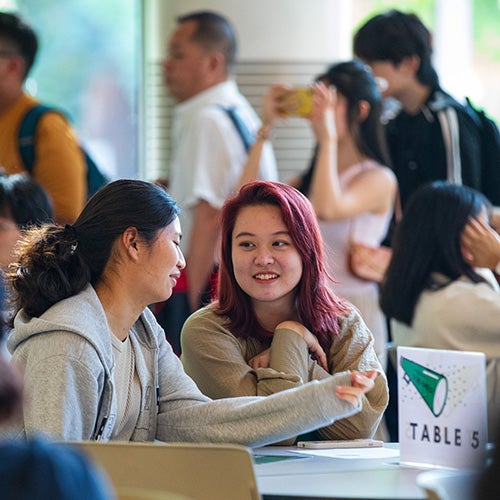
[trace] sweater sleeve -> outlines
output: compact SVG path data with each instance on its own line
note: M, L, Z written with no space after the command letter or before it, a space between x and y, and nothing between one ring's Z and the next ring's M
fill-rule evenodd
M377 428L388 403L388 390L386 376L375 352L373 336L364 323L358 312L353 309L350 315L340 320L340 335L334 339L329 354L329 364L333 373L341 372L346 370L353 371L364 371L377 370L378 374L374 388L363 396L363 406L362 411L348 418L336 421L331 425L317 431L325 439L350 439L371 437Z
M305 342L300 336L286 329L276 329L271 345L270 367L252 370L246 361L257 353L246 353L244 345L248 346L249 342L240 342L223 324L223 320L207 308L192 315L185 324L182 334L182 358L186 371L195 381L204 393L215 399L230 397L261 395L266 396L305 384L309 381L329 379L338 372L357 370L366 371L374 369L379 372L374 388L363 399L363 410L355 416L340 420L336 419L333 424L318 430L323 439L351 439L371 436L375 432L388 402L388 391L385 375L374 350L373 337L358 314L353 310L350 316L340 320L341 332L334 340L329 355L330 374L318 365L310 356Z
M299 387L310 380L311 365L316 364L309 354L307 345L301 336L288 329L276 329L270 347L270 358L269 367L253 370L248 364L249 359L263 350L263 346L259 344L250 353L249 342L239 341L223 324L223 319L207 308L195 314L187 321L182 333L182 358L186 371L194 380L203 393L215 399L245 396L268 396L289 389ZM278 444L291 445L296 441L294 437ZM325 376L317 379L328 377L329 373L325 372ZM318 367L318 371L325 371Z
M341 373L320 382L314 381L295 388L265 397L240 397L211 400L202 394L194 382L183 370L181 362L167 346L167 342L159 342L158 371L160 392L156 438L163 441L214 442L224 442L237 443L248 446L260 446L278 442L296 435L313 430L360 411L361 405L355 406L337 397L335 392L338 385L350 385L350 377L348 372Z
M277 330L271 344L270 368L260 368L253 370L248 364L248 360L262 350L262 346L251 352L248 342L238 340L223 324L223 320L207 308L192 315L186 322L182 332L182 360L187 374L191 376L203 393L214 399L243 396L265 396L301 385L309 380L309 365L311 361L306 344L300 336L293 332L285 329Z

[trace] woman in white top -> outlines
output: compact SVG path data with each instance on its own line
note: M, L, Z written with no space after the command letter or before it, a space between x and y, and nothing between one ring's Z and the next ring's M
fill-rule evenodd
M370 246L379 246L386 235L392 215L397 183L392 172L387 166L388 160L380 119L382 104L381 94L368 68L358 61L350 61L332 65L313 88L315 102L311 122L317 142L317 154L311 168L302 179L300 187L309 197L318 217L321 222L320 226L327 248L327 264L336 281L336 292L357 306L365 322L374 336L376 350L383 365L386 361L387 328L385 319L378 305L378 286L375 282L362 279L353 274L350 264L350 250L358 243Z
M472 267L474 256L462 245L470 243L473 233L469 227L484 227L488 217L487 208L489 204L481 194L469 188L444 182L435 182L419 189L409 200L393 240L393 254L381 291L381 306L386 315L391 318L393 338L396 345L483 352L487 359L487 383L489 428L494 429L500 406L500 329L500 296L498 284L490 269ZM470 223L472 218L484 221Z

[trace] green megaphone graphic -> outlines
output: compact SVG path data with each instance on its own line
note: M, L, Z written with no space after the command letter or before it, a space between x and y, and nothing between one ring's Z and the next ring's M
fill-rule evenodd
M415 387L435 417L438 417L442 412L446 403L448 391L448 383L447 378L443 375L401 356L400 363L405 373L403 379L407 383L412 382Z

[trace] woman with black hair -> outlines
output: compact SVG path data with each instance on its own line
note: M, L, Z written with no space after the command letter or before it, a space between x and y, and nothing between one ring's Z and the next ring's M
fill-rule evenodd
M494 430L500 404L500 345L499 338L500 308L500 295L497 281L489 269L472 267L470 250L464 247L463 234L471 219L487 221L489 204L482 194L470 188L441 181L437 181L420 188L410 198L394 236L392 258L381 288L381 308L391 320L391 329L395 345L483 352L487 359L487 380L489 428Z

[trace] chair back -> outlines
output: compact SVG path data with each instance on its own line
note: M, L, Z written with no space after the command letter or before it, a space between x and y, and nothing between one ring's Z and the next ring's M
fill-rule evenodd
M222 499L245 500L259 500L260 496L258 492L251 454L248 448L239 445L219 444L162 443L110 442L81 441L65 443L77 447L103 468L116 490L144 488L161 491L184 496L194 500L218 500Z

